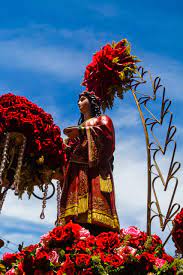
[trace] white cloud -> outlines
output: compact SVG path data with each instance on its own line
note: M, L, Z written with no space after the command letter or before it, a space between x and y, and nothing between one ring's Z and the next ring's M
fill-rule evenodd
M78 77L82 77L85 65L86 57L85 52L81 52L75 49L68 50L70 49L61 46L59 47L39 44L36 40L16 39L10 40L0 41L0 66L3 68L18 69L32 71L32 72L45 74L54 77L61 82L65 82L69 80L72 80Z
M130 105L123 103L123 105L119 104L122 106L118 108L113 115L113 123L115 127L115 129L119 129L123 127L131 128L133 126L137 126L140 122L140 117L138 112L136 108L135 108Z

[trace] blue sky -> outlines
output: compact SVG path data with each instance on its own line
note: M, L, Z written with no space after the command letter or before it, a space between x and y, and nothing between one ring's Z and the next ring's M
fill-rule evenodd
M182 117L183 113L182 108L183 95L182 91L183 83L182 77L183 71L183 39L182 35L183 19L183 4L181 0L169 1L125 1L121 0L105 1L78 1L74 0L70 1L51 0L27 1L21 0L17 1L0 1L0 88L1 94L11 91L19 95L24 95L53 115L55 121L62 129L66 126L76 124L79 117L79 112L77 108L78 93L83 89L80 85L86 65L90 62L93 53L107 42L118 41L123 38L127 38L132 46L132 53L140 57L144 66L151 71L154 76L161 75L163 84L167 87L167 96L173 100L172 107L175 118L175 123L178 129L177 139L179 143L178 158L182 160L183 145L182 140L183 134ZM112 111L106 112L112 117L116 130L115 178L116 190L116 197L121 226L136 225L145 230L146 180L146 171L145 146L142 128L137 111L130 93L127 93L123 102L117 100ZM56 207L55 198L48 203L46 220L42 222L39 218L39 214L41 207L40 202L23 200L19 201L10 193L7 198L1 217L1 224L0 235L17 243L22 240L27 244L38 241L40 235L51 229L53 226L56 215ZM178 196L178 200L183 197L181 187ZM154 232L159 233L157 222L154 227ZM171 243L168 250L172 253L173 247ZM163 201L167 201L169 197L165 197Z

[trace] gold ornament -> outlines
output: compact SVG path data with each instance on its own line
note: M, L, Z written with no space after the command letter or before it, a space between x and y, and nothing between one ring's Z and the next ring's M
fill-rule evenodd
M44 156L43 155L37 160L36 159L36 163L39 165L42 165L44 162Z

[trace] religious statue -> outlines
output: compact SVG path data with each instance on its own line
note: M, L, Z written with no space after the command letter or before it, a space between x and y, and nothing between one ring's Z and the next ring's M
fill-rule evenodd
M60 215L59 222L65 224L71 220L82 225L93 233L97 233L105 231L119 231L119 223L115 205L114 183L112 174L113 162L113 153L115 149L115 136L113 124L110 118L105 115L101 115L100 108L100 100L93 92L83 91L79 97L78 104L81 114L78 124L78 126L74 126L64 129L64 134L68 136L66 148L68 156L68 162L66 166L62 195L60 205Z

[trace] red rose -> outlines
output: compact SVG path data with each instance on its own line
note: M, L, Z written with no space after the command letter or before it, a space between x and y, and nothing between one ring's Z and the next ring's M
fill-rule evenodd
M24 248L24 250L30 252L30 253L37 249L39 246L38 244L33 244L35 245L30 245Z
M37 267L42 268L46 267L49 263L49 257L48 253L41 248L38 248L36 251L36 253L34 265Z
M66 255L66 259L64 263L62 263L60 268L57 272L57 275L63 275L64 273L68 275L74 275L75 273L75 269L74 264L70 259L69 255L66 254L65 257Z
M107 263L114 267L115 268L116 268L123 265L124 264L124 260L119 256L115 254L109 254L107 255L103 253L100 253L101 260L105 263Z
M61 226L57 226L59 227L55 227L50 233L50 239L52 239L56 241L62 241L62 235L63 227Z
M114 250L114 248L115 248L119 247L120 243L119 237L118 233L110 232L106 232L99 234L96 238L96 245L99 251L105 250L106 252L109 251L107 252Z
M80 235L80 231L82 227L78 224L76 224L71 221L70 222L66 224L63 228L62 235L62 239L66 241L75 238L73 239L78 239Z
M84 251L86 251L87 245L85 240L82 240L74 242L73 246L72 244L72 249L73 249L77 251L81 251L79 250Z
M153 269L153 265L155 265L156 257L154 255L147 252L143 252L142 254L137 256L137 258L142 265L144 266L146 271L151 271Z
M23 271L24 269L25 274L33 272L34 260L34 258L31 254L30 255L28 251L24 251L24 255L21 256L23 256L22 259Z
M18 254L12 253L4 253L2 260L4 261L6 265L10 266L11 264L16 262L16 260L20 259L20 255L17 253Z
M77 266L82 267L87 267L91 264L90 263L91 256L86 254L76 254L75 258L75 262Z
M162 259L166 260L168 263L172 263L174 260L175 259L171 256L165 253L162 254Z

